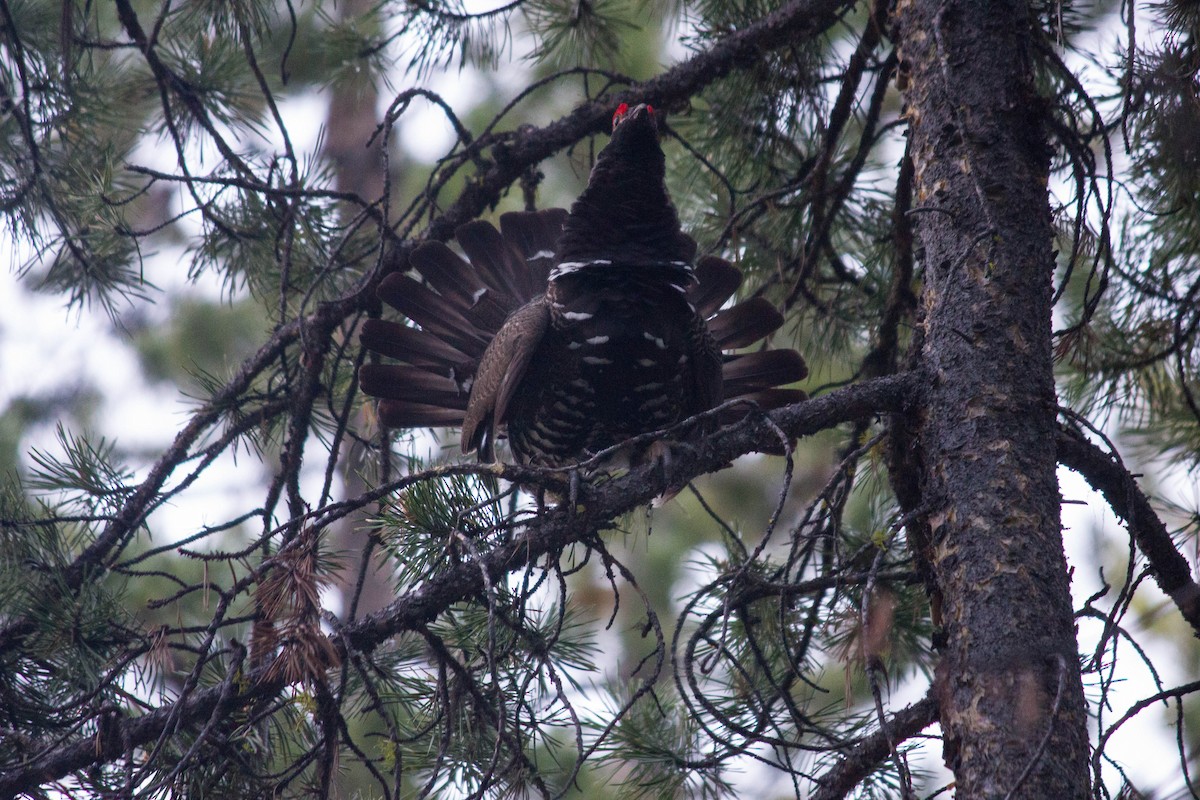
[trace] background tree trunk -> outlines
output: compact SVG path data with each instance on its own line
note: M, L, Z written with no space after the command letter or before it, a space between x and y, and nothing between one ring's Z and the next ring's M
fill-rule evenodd
M922 368L929 384L915 429L919 457L924 466L921 501L933 537L927 550L942 603L944 634L937 688L947 764L956 774L959 799L989 797L1083 798L1088 786L1086 721L1066 563L1063 554L1053 441L1056 409L1051 342L1051 303L1054 260L1047 186L1050 153L1043 134L1047 106L1035 93L1031 55L1036 41L1024 2L977 3L918 0L898 8L898 36L915 174L916 229L925 267Z

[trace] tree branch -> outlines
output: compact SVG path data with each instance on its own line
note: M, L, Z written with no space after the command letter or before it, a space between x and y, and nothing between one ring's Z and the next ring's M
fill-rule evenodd
M681 108L697 92L768 50L814 38L835 23L841 10L854 4L848 0L796 0L723 39L657 77L615 96L583 104L565 117L542 128L522 130L513 143L494 146L495 161L484 173L469 181L456 201L430 223L421 239L448 240L458 226L473 219L498 202L506 188L521 177L529 167L591 135L607 129L615 102L651 102L667 108ZM321 304L311 315L282 324L257 354L243 364L237 375L191 418L170 447L149 470L149 477L133 491L122 509L66 571L65 583L73 589L105 571L107 560L143 522L175 468L187 459L190 449L252 383L257 376L302 336L323 339L348 316L375 305L375 290L386 272L406 268L407 256L417 240L393 241L393 248L382 268L367 276L342 298ZM18 646L34 628L28 619L16 618L0 627L0 654ZM126 26L138 31L130 4L124 3ZM154 51L143 33L140 44L149 57Z
M1191 577L1191 567L1176 548L1165 525L1155 512L1134 478L1119 461L1096 445L1060 427L1056 441L1059 462L1082 476L1091 486L1102 494L1114 512L1126 521L1139 549L1148 560L1157 584L1173 601L1196 635L1200 638L1200 587Z
M345 660L348 652L368 653L401 632L418 630L454 604L478 597L485 589L485 572L491 581L602 531L613 519L653 499L668 488L684 485L697 476L722 469L738 456L778 444L779 429L791 437L807 436L848 421L899 410L917 384L917 375L909 373L857 383L811 400L762 414L753 412L740 422L723 428L702 441L673 448L670 462L648 465L617 479L581 487L580 500L571 508L565 503L531 520L515 540L501 544L477 559L469 559L439 574L380 611L332 633L331 640ZM159 738L165 725L186 725L272 697L284 688L280 670L269 664L249 672L245 679L196 691L181 703L167 704L137 719L124 719L107 728L103 740L90 736L53 748L21 767L0 775L0 797L9 797L88 766L121 758L132 749Z
M933 695L926 695L923 699L894 714L888 719L886 727L875 731L861 740L835 765L814 780L821 787L811 796L811 800L841 800L857 785L875 770L891 754L893 744L897 745L915 735L938 719L938 705Z

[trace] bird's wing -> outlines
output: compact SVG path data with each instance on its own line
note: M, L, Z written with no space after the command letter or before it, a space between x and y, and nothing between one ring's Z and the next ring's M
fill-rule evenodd
M493 445L496 431L500 423L505 421L509 406L549 325L550 311L544 297L539 297L521 307L508 319L484 352L471 390L462 427L461 446L464 453L478 448L481 460L490 461L494 459Z

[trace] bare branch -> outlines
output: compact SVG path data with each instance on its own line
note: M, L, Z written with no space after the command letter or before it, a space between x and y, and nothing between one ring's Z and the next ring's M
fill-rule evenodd
M1122 463L1096 445L1065 429L1060 429L1057 439L1058 461L1083 476L1091 486L1102 494L1114 512L1127 522L1138 548L1148 560L1157 584L1173 601L1196 635L1200 637L1200 586L1192 578L1189 564L1176 548L1165 525L1155 512L1146 496Z

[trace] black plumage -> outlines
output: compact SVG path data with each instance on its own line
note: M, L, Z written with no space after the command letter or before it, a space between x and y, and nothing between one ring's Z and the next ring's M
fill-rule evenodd
M363 325L362 344L405 365L364 365L360 377L364 391L380 398L380 418L391 427L461 425L463 452L478 450L482 459L493 459L495 438L506 431L513 455L522 463L557 466L572 463L633 436L667 426L718 405L724 399L744 396L768 408L802 399L800 391L776 388L806 376L804 360L792 349L723 355L722 351L754 345L782 325L782 316L764 299L752 299L719 311L740 285L741 273L725 260L707 255L694 264L696 243L682 232L664 183L665 167L654 110L647 106L621 107L614 117L613 138L599 156L586 189L568 213L561 210L502 214L499 231L487 222L471 222L455 233L469 263L441 243L426 243L412 252L411 265L423 282L407 275L391 275L382 282L378 296L421 328L375 319Z

